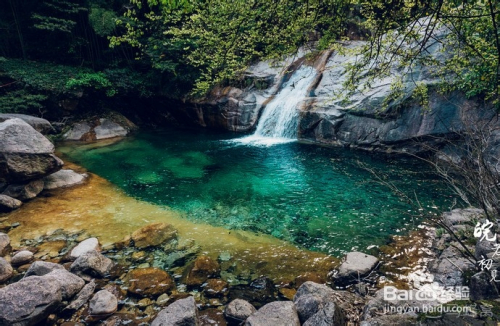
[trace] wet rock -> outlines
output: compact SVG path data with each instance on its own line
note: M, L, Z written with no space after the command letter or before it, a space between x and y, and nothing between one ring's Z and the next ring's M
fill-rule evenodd
M11 113L7 114L0 114L0 122L7 121L5 120L17 118L22 120L28 124L41 134L50 134L55 133L55 129L53 127L50 122L45 119L32 116L23 114L16 114Z
M199 326L198 317L198 310L195 301L193 297L187 297L189 298L181 299L176 301L166 308L160 311L156 318L155 318L151 324L151 326Z
M97 238L89 238L81 242L74 248L72 250L70 254L70 260L74 260L88 252L93 251L98 251L99 253L100 249L99 242Z
M25 122L15 118L0 123L0 182L17 183L40 178L57 171L62 167L63 163L60 159L53 155L54 151L54 146L51 142Z
M111 293L120 301L122 301L126 299L127 295L127 291L117 284L110 283L110 284L105 285L102 289L106 290Z
M145 268L141 269L135 269L130 271L127 275L127 279L129 283L128 291L142 296L157 296L164 293L171 292L175 287L175 283L172 277L166 272L157 268Z
M2 194L22 201L26 201L34 198L43 190L44 186L44 181L40 179L38 180L31 181L25 184L12 184L7 187Z
M6 255L10 252L11 248L10 243L10 239L8 235L0 232L0 257L2 257ZM1 202L1 198L0 199Z
M335 291L328 286L308 281L303 284L298 290L294 298L294 302L301 321L310 325L336 325L343 325L345 321L344 311L336 304Z
M83 279L69 272L64 269L56 269L51 272L43 276L43 278L53 280L57 282L60 286L62 298L63 300L67 300L72 298L76 294L84 287L85 283Z
M105 290L101 290L94 295L90 301L89 308L89 313L93 320L100 319L105 317L116 312L118 305L117 299L114 295L109 292Z
M103 326L120 326L124 325L131 326L137 326L141 324L141 321L136 319L138 318L135 315L126 313L117 313L110 317L104 321L102 323Z
M222 311L218 309L210 308L199 312L199 318L198 316L199 324L201 326L226 326L227 324L226 320L224 319L224 315Z
M11 277L13 273L13 269L11 265L3 258L0 258L0 283L2 283L6 281Z
M326 278L323 276L317 273L313 272L306 272L296 277L294 281L295 287L298 288L304 283L308 281L314 282L319 284L323 284L326 283Z
M3 213L10 212L19 208L23 205L21 201L6 195L0 194L0 213Z
M240 299L246 300L256 307L258 308L265 304L276 300L275 288L273 282L269 278L265 277L260 277L250 283L250 286L242 286L244 285L233 286L230 288L228 296L229 300Z
M36 261L31 264L29 268L26 272L25 277L32 276L32 275L41 276L48 274L53 271L56 270L63 270L64 268L63 266L54 263L41 261Z
M38 276L32 276L12 284L0 289L0 325L16 325L23 326L34 325L42 321L60 305L62 298L60 286L56 280Z
M207 256L200 256L186 268L187 273L185 273L184 278L184 283L189 286L197 286L201 285L209 278L218 277L220 273L220 267L218 263L214 260Z
M74 186L80 184L84 182L88 175L86 174L81 174L69 169L64 169L45 177L44 180L45 184L44 189L49 190Z
M80 291L76 297L69 305L64 308L64 311L68 312L72 312L77 310L83 306L90 298L94 292L96 285L95 281L92 280L92 281L84 286Z
M123 137L127 135L128 131L124 128L118 124L108 119L99 119L100 125L94 128L95 136L97 140L107 139L117 137Z
M205 294L210 297L218 297L227 294L228 290L228 283L221 279L208 279L206 283L204 290Z
M140 248L145 248L151 246L157 246L165 242L167 242L177 237L177 231L172 225L164 223L154 223L144 227L133 232L131 238L134 242L135 247Z
M295 289L289 288L280 288L278 291L281 297L286 299L292 301L297 291Z
M112 267L113 263L110 259L104 256L95 250L92 250L78 257L73 263L70 268L71 272L78 274L76 275L87 274L99 277L103 277L107 275Z
M244 325L247 326L300 326L300 323L296 308L293 302L287 301L275 301L265 305L256 312L249 316L246 321Z
M257 311L253 305L247 301L240 299L235 299L228 304L225 309L224 313L229 322L233 324L239 324L243 322L251 315Z
M357 282L360 278L367 275L377 266L379 261L376 257L359 252L349 252L346 256L344 261L339 268L338 272L335 276L335 283L342 284L346 284L353 283Z
M86 122L81 122L79 123L75 123L70 130L63 135L63 138L67 140L73 140L78 141L91 140L89 134L91 130L91 126Z
M32 252L25 250L18 252L13 256L11 260L11 264L14 266L18 266L23 265L29 263L33 260L34 256Z
M475 274L471 277L470 282L470 299L475 301L480 300L489 300L498 298L499 294L494 284L490 283L491 277L489 274L484 271Z

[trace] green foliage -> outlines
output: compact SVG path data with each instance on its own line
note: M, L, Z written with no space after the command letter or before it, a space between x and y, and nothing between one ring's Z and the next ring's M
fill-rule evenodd
M36 112L37 110L41 110L44 106L43 102L47 100L47 96L40 94L33 94L23 89L4 93L0 97L0 113L25 113Z
M363 19L362 28L372 31L368 43L359 52L364 56L349 68L351 80L345 85L349 90L361 89L372 83L374 79L392 75L395 68L411 81L411 73L419 66L434 67L434 76L441 81L439 91L446 93L458 90L470 97L480 96L500 108L500 29L498 23L500 19L500 1L482 0L473 2L449 0L421 0L417 1L409 0L371 1L358 0L353 3L361 8ZM415 95L424 107L428 104L425 86L416 84ZM432 56L431 52L438 53Z
M93 72L89 73L79 73L74 77L70 78L66 83L65 88L68 89L93 88L98 90L101 89L108 89L112 86L110 82L107 78L105 74L101 72Z
M251 1L241 0L220 0L208 2L194 1L188 5L182 1L147 1L133 0L134 5L118 23L126 29L122 35L111 38L112 47L126 42L138 49L138 57L150 59L153 67L176 78L182 73L188 72L186 82L193 84L192 95L204 95L213 85L226 83L237 77L251 63L256 60L280 58L284 55L296 52L300 46L306 43L320 23L335 27L330 31L341 31L341 15L335 16L335 12L343 9L343 2L339 0L319 1L281 1L275 2L260 0Z
M89 22L96 34L102 36L110 36L113 32L116 26L117 15L114 11L95 6L90 9L89 16Z

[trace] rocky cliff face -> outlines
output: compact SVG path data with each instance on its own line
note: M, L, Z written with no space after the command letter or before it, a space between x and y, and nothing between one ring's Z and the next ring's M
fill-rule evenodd
M433 76L433 67L422 67L415 69L402 78L401 94L395 100L387 101L391 95L393 83L402 76L402 71L393 68L391 76L378 79L367 89L359 90L341 99L335 95L344 93L343 84L348 77L344 66L356 60L356 56L337 52L322 52L314 59L304 51L295 58L290 58L276 66L266 62L259 63L248 70L242 83L243 85L214 90L209 99L188 105L187 111L191 120L200 126L222 128L233 131L246 132L254 128L264 107L280 90L282 84L291 72L301 65L313 65L319 74L309 88L309 97L299 105L300 113L298 135L299 141L331 146L341 146L376 151L389 152L398 151L416 153L425 150L429 144L436 145L471 123L491 119L496 113L489 110L488 106L476 99L467 99L464 95L457 92L445 95L436 91L438 80ZM412 97L417 84L425 84L429 90L429 106L424 108ZM437 59L445 55L437 43L427 50ZM362 45L362 42L349 42L344 45L347 50Z

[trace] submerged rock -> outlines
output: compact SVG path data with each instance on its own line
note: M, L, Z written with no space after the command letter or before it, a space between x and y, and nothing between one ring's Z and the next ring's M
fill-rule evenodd
M16 325L23 326L34 325L42 321L60 305L62 300L61 288L58 282L54 279L37 276L32 276L12 284L0 289L0 325Z
M10 212L17 209L21 207L23 203L21 201L6 195L0 194L0 213L9 212Z
M151 246L157 246L161 244L177 238L177 231L172 225L164 223L154 223L145 226L139 229L132 233L131 238L134 242L135 247L140 248L145 248Z
M299 319L294 303L289 301L275 301L265 305L256 312L249 316L245 322L245 326L301 326Z
M36 180L23 184L12 184L7 187L2 194L15 198L22 201L26 201L35 198L44 188L44 181L40 179Z
M186 272L183 280L186 285L191 286L198 286L203 284L209 278L215 277L219 276L220 272L220 267L218 263L214 260L207 256L200 256L186 268L187 274Z
M11 277L13 273L13 269L11 265L3 258L0 258L0 283L2 283L6 281Z
M171 292L175 287L175 283L172 277L166 272L157 268L138 268L130 271L127 275L127 279L129 283L128 291L142 296L157 296L164 293Z
M208 279L204 287L204 292L207 296L212 297L218 297L227 294L228 290L228 283L221 279Z
M344 262L339 266L338 273L334 276L335 280L335 283L342 284L346 284L353 283L357 282L360 278L367 275L377 266L379 261L376 257L366 254L359 252L351 252L346 255Z
M151 326L199 326L198 317L198 310L195 301L193 297L187 297L189 298L181 299L176 301L166 308L160 311L156 318L152 321Z
M54 145L46 138L21 119L14 118L0 123L0 182L15 183L40 178L57 171L62 167L63 162L54 155Z
M86 178L87 178L87 174L81 174L69 169L64 169L66 170L61 170L48 176L44 178L45 184L44 189L49 190L74 186L83 183Z
M224 311L225 316L229 321L234 323L239 324L243 322L251 315L257 311L255 307L247 301L240 299L235 299L229 303L226 307Z

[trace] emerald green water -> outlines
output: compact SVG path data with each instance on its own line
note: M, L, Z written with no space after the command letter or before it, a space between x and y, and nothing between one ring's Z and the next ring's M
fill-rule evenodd
M338 256L352 250L366 250L367 246L384 244L392 234L403 234L418 224L409 215L410 209L385 187L376 183L369 172L359 166L358 161L384 172L395 185L409 194L417 194L424 207L444 207L451 199L443 185L419 162L401 158L389 160L385 158L341 149L325 148L291 142L267 147L236 144L229 141L239 135L206 131L171 130L166 131L142 132L108 147L99 147L94 144L79 146L72 145L60 148L70 159L114 183L130 195L142 200L170 207L185 213L187 219L223 226L229 229L243 229L270 234L304 247Z

